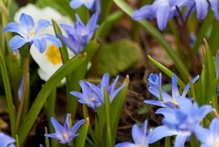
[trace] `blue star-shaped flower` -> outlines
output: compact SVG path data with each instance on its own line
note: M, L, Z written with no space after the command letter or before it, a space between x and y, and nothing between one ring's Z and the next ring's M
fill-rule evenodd
M73 27L70 26L65 24L60 24L60 25L65 31L67 35L67 38L62 35L59 35L60 37L69 49L76 54L79 54L82 50L85 45L89 42L93 35L95 30L99 27L98 26L96 23L97 23L98 15L96 12L95 14L93 14L86 26L83 23L80 19L78 15L76 13L76 20L77 20Z
M85 120L83 119L74 124L74 125L71 129L69 125L70 114L66 114L66 119L63 127L56 119L52 117L51 120L53 126L55 130L55 133L49 134L45 134L43 135L49 137L59 140L61 144L65 144L70 145L71 140L80 134L76 134L76 132L80 126L84 123Z
M190 136L194 131L194 129L202 120L207 114L213 110L211 106L209 105L205 105L199 108L197 103L191 104L193 103L189 100L184 98L182 98L180 102L181 106L179 109L159 108L156 112L156 114L162 114L164 117L162 121L163 125L156 128L150 132L151 138L151 143L155 142L160 139L164 137L170 136L177 135L176 137L174 146L177 147L184 147L185 142Z
M22 46L26 43L30 43L28 44L30 45L34 44L39 50L41 54L42 53L45 51L46 47L46 40L47 40L51 42L58 47L60 47L62 46L60 40L58 39L54 36L50 34L41 34L42 31L47 27L51 25L49 21L41 19L38 22L34 27L34 22L32 17L31 16L24 13L22 13L20 17L20 24L15 22L12 22L6 25L4 29L5 32L14 32L20 34L15 36L10 40L9 45L13 50L16 50Z
M180 100L178 99L187 98L186 95L190 87L190 83L187 84L183 91L181 95L180 94L177 85L177 78L175 74L173 74L172 79L172 96L171 96L166 92L160 89L161 90L159 92L160 85L161 86L160 82L159 83L159 85L151 84L149 88L149 92L158 98L160 100L147 100L143 101L147 104L149 104L164 107L172 108L176 108L180 107L181 104L179 102ZM199 76L196 76L196 77L192 79L192 83L196 82L198 80ZM158 83L158 81L160 81L161 76L159 76L160 78L157 77L157 82L155 80L154 82L156 83ZM153 81L152 78L149 78L149 84L152 83L151 81ZM161 91L161 94L160 96L160 92ZM161 97L162 94L162 99Z

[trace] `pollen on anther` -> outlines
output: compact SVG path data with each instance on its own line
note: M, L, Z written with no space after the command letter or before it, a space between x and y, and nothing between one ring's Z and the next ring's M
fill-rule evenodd
M96 99L93 97L90 99L93 101Z
M64 138L64 140L68 140L68 136L69 138L68 134L65 133L63 136Z

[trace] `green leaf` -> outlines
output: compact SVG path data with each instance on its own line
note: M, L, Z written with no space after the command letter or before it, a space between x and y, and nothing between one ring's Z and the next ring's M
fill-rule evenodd
M121 40L108 44L102 44L96 54L94 59L93 60L93 65L91 71L95 74L99 74L103 75L104 73L108 73L112 76L114 76L118 75L119 72L122 72L135 65L139 62L141 53L141 50L137 43L132 42L128 40Z
M186 83L187 82L189 81L188 78L190 75L187 68L185 66L173 50L167 42L162 36L150 23L145 20L141 20L143 21L138 21L148 32L150 34L163 46L167 53L174 62L174 63L176 67L182 75L182 76ZM132 15L133 11L131 7L124 1L120 0L114 0L114 1L117 5L119 7L127 14L130 16Z
M86 117L85 122L80 128L78 132L79 136L76 138L76 142L74 146L77 147L84 147L85 145L85 143L86 139L89 126L90 122L88 117L87 119Z
M208 42L211 50L212 54L215 55L218 49L219 45L219 35L215 35L215 32L219 32L219 21L215 21L214 24L214 26L212 28L211 35Z
M98 38L98 37L102 38L106 37L114 25L121 17L122 16L122 12L120 11L116 11L118 12L115 12L111 14L102 22L97 30L96 30L94 38Z
M24 141L33 125L36 120L39 113L46 101L48 97L51 92L56 86L65 76L69 74L73 71L77 69L83 62L85 60L86 54L79 54L61 66L53 75L45 84L40 91L37 96L28 114L18 132L19 140L20 140L20 144L23 144Z

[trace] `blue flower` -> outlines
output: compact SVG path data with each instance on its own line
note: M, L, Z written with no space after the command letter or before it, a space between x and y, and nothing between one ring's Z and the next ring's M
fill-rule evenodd
M115 97L118 93L126 84L124 83L119 87L116 89L115 89L117 82L119 78L119 76L116 76L116 77L112 84L110 86L110 75L106 73L106 74L103 75L102 79L100 84L98 85L97 86L89 82L87 82L87 83L92 90L98 97L101 103L104 105L104 88L105 86L108 93L110 101L110 103L112 102Z
M41 53L45 51L46 47L46 40L48 40L58 47L61 47L61 43L59 39L50 34L43 34L42 36L41 32L47 27L51 25L49 21L41 19L38 22L34 27L34 22L32 17L31 16L24 13L22 13L20 17L20 24L15 22L12 22L6 25L4 29L5 32L14 32L20 34L15 36L10 40L9 45L12 49L12 50L16 50L21 47L26 43L27 43L30 45L34 44L39 50Z
M195 135L198 140L202 143L201 147L217 147L219 144L219 118L214 118L211 122L209 128L209 129L202 128L201 126L197 126L194 130Z
M82 89L82 93L74 91L70 92L70 94L79 98L79 102L86 105L91 108L95 111L97 110L97 109L100 105L104 105L104 87L106 87L110 99L110 103L111 103L120 90L125 86L125 83L120 86L119 88L115 89L116 84L119 78L119 76L116 77L114 81L110 86L110 82L109 84L110 77L109 74L104 74L102 80L100 84L96 85L92 84L94 83L86 82L85 84L85 82L81 80L80 83L80 85Z
M95 30L98 28L97 21L98 17L98 13L94 13L96 14L93 14L86 26L83 23L80 19L78 15L76 13L76 20L77 20L73 27L70 26L65 24L60 24L60 25L65 31L67 35L67 38L62 35L59 35L60 37L69 49L76 54L79 54L82 50L85 45L89 42L93 35Z
M145 103L154 105L164 107L172 108L176 108L180 107L181 104L177 101L181 101L178 99L187 98L186 95L190 87L190 83L187 84L183 91L181 95L180 94L177 85L177 78L175 74L173 74L172 79L172 96L171 96L166 92L160 89L162 97L160 96L159 87L151 85L149 88L149 92L158 98L160 100L146 100L144 101ZM196 82L198 80L199 76L196 76L196 77L192 79L192 83ZM149 80L151 80L150 78Z
M211 106L209 105L205 105L199 108L197 103L192 104L190 100L183 98L180 103L182 104L180 108L180 109L161 108L156 111L156 114L162 114L164 117L162 121L163 125L156 128L150 132L151 138L151 143L155 142L160 139L164 137L169 136L177 135L176 137L174 146L177 147L184 147L185 142L190 136L194 131L194 129L202 120L207 114L213 110Z
M161 87L162 83L162 76L161 72L158 76L158 74L151 73L149 76L148 80L149 86L156 87Z
M70 5L70 7L74 9L78 8L82 5L84 5L89 9L91 10L95 2L95 0L71 0Z
M9 136L4 134L5 133L0 132L0 147L15 147L13 143L15 142L15 139Z
M53 126L55 130L55 133L49 134L45 134L43 135L49 137L59 140L61 144L71 145L70 144L71 140L80 134L76 134L76 132L80 126L84 123L85 120L83 119L79 121L75 124L74 125L71 129L69 125L70 118L70 114L66 114L66 118L64 126L61 125L56 119L52 117L51 120Z
M159 29L163 30L165 28L168 21L168 20L174 16L178 15L177 13L176 6L181 7L183 6L184 2L185 1L179 0L156 0L150 5L146 5L144 6L138 10L134 11L134 12L132 15L132 19L137 20L141 20L146 18L153 19L157 19Z
M88 84L81 80L80 83L79 81L82 91L82 93L74 91L70 92L70 94L74 96L79 98L79 103L84 104L85 104L89 107L93 109L95 112L99 106L102 105L98 97L92 90L88 85Z
M148 147L148 144L150 144L150 140L152 139L154 140L152 137L151 139L150 132L147 133L146 130L147 132L147 120L145 120L141 128L140 129L136 123L132 128L132 136L134 143L126 142L116 144L115 147ZM156 136L155 137L156 139Z

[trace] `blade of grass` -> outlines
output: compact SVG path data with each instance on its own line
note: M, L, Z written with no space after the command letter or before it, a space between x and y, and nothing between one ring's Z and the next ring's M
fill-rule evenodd
M84 53L85 54L80 54L76 56L75 57L64 64L54 73L52 77L48 80L40 91L35 100L28 114L18 132L19 140L20 140L20 144L24 144L23 143L34 123L37 118L37 117L46 101L48 97L51 92L56 86L65 76L69 74L73 71L77 69L83 62L85 60L86 54Z

